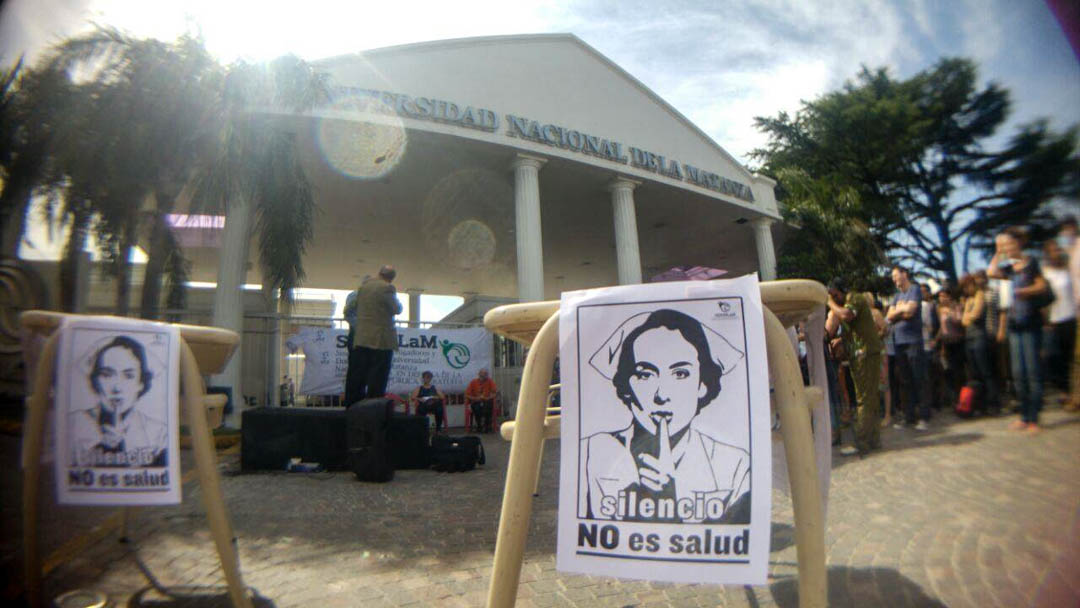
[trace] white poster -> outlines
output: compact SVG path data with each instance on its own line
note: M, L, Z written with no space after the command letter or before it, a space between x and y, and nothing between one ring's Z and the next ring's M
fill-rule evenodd
M738 279L625 286L563 293L560 315L560 351L562 379L562 433L557 567L563 571L686 583L765 584L770 536L771 472L769 388L761 301L756 274Z
M481 368L491 368L493 341L490 332L483 328L445 329L397 328L399 349L394 353L387 390L392 393L409 393L420 384L420 376L423 371L432 371L433 384L445 393L462 393ZM340 394L344 392L344 383L348 365L347 330L322 327L304 327L285 341L291 351L302 349L305 355L304 374L299 388L301 394L316 395Z
M60 504L117 505L176 504L181 501L181 488L179 446L179 330L171 325L120 318L68 318L60 328L56 394L56 478Z

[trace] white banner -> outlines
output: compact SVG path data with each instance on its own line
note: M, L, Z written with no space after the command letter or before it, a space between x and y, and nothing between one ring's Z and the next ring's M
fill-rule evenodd
M181 500L178 405L179 391L179 333L176 327L160 323L116 318L67 318L60 329L56 394L56 479L59 504L121 505L178 504Z
M480 368L491 368L493 342L491 334L485 328L439 329L397 328L399 347L394 354L387 391L393 393L409 393L420 384L420 374L424 371L432 371L434 385L445 393L462 393ZM304 327L285 341L290 351L303 350L305 357L304 373L299 390L301 394L316 395L342 394L348 365L347 330L321 327Z
M395 393L407 393L419 386L421 372L429 371L433 372L433 384L445 393L463 393L471 379L475 378L479 369L484 368L491 369L493 342L491 333L483 327L462 329L398 329L399 348L394 354L387 391Z
M562 432L557 567L564 571L688 583L765 584L770 537L771 471L769 387L761 301L756 275L740 279L627 286L563 293L560 317L560 350L562 381Z

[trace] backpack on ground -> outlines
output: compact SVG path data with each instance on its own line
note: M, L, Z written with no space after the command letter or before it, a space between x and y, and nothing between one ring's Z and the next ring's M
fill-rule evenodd
M955 412L957 416L965 418L970 417L974 415L976 402L980 395L981 385L978 381L972 381L961 388L955 408Z
M437 435L432 438L430 454L432 466L436 471L451 472L460 472L473 470L477 464L484 465L486 460L483 446L478 436L453 436Z
M395 470L418 469L428 469L430 464L430 436L428 416L410 415L394 412L390 420L388 434L390 460Z

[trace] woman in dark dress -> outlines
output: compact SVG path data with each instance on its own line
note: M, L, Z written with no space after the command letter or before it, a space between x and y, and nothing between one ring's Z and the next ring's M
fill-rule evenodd
M429 371L424 371L421 376L422 384L414 390L410 396L410 402L416 409L418 415L434 414L437 433L441 431L445 425L445 394L432 384L433 374Z

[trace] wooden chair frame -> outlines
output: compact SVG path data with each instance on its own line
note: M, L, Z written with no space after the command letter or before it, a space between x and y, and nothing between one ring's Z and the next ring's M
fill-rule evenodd
M237 608L252 608L252 602L242 581L235 537L225 507L218 474L212 434L207 418L207 406L220 404L220 398L207 398L200 373L200 361L204 373L215 373L223 369L239 342L239 336L234 332L217 328L180 325L180 404L190 428L195 460L209 524L225 575L232 604ZM29 605L34 608L44 606L42 594L42 560L38 533L39 489L41 458L50 388L55 372L55 359L59 335L54 331L66 315L44 311L28 311L22 315L21 322L25 330L48 336L36 365L33 390L29 400L23 447L23 536L26 586ZM127 523L125 506L124 529Z
M508 608L515 604L535 488L537 483L544 440L559 436L560 421L558 416L545 416L551 371L558 353L559 302L540 302L505 306L494 309L485 316L485 325L493 331L530 347L523 373L516 419L503 425L501 435L512 439L511 449L487 602L488 608ZM807 608L827 606L827 588L824 542L824 507L819 486L808 403L817 393L804 387L798 361L785 328L803 319L826 300L827 291L818 282L799 280L761 283L767 354L774 389L773 404L779 414L791 486L799 576L798 583L800 606Z

